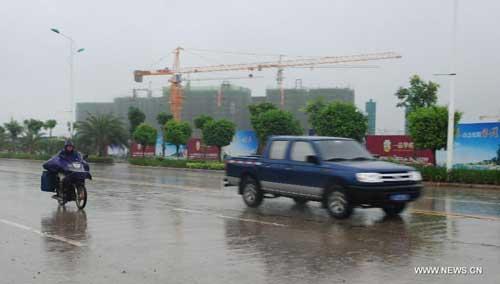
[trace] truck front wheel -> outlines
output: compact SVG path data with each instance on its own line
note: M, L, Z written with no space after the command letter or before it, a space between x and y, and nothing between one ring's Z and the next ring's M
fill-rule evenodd
M251 177L246 177L242 182L241 187L242 185L242 197L246 205L250 207L258 207L263 201L263 194L256 180Z
M339 189L332 189L326 196L325 204L326 208L331 216L337 219L344 219L349 217L352 213L352 207L349 203L348 199L346 195L343 190Z

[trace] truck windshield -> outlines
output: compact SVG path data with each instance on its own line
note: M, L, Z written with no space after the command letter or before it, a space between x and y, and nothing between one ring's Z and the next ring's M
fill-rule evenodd
M373 157L369 153L362 145L357 142L353 140L320 140L315 142L319 147L323 160L328 161L338 161L373 160Z

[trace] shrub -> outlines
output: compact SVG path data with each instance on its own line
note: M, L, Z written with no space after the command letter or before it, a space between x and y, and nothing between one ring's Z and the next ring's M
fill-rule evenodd
M224 163L214 162L188 162L187 164L187 168L196 169L219 170L224 170L225 166Z
M40 154L36 155L37 154L22 153L6 152L4 153L0 153L0 158L19 159L38 160L45 161L50 159L53 155L44 154ZM113 158L111 157L107 157L89 156L88 161L88 162L95 163L113 163Z
M132 165L148 166L161 167L184 168L196 169L219 170L224 170L224 164L217 162L200 161L178 160L173 159L153 158L132 158L128 160Z
M47 160L51 158L51 155L48 155L44 154L38 155L26 153L25 153L5 152L4 153L0 153L0 158L15 159L19 159L38 160Z
M188 161L184 160L165 159L161 158L131 158L130 157L129 162L134 165L146 166L165 167L185 168Z
M424 181L439 182L461 183L468 184L479 184L500 185L500 170L486 170L464 169L454 169L449 173L447 173L446 168L442 167L426 166L413 166L421 172L423 177Z
M91 163L105 163L110 164L114 163L114 159L113 158L108 156L106 157L101 157L92 155L88 157L87 161Z

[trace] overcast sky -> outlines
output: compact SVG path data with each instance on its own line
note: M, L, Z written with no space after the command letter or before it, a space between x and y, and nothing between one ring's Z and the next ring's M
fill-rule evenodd
M69 107L68 84L68 41L48 29L55 27L73 37L79 46L87 49L76 56L75 79L77 101L110 101L117 96L130 95L133 87L147 86L148 78L143 85L133 82L132 73L134 69L160 68L172 65L171 50L178 46L186 47L187 51L181 60L184 66L251 61L274 60L278 58L262 56L237 56L197 51L193 49L223 50L227 51L310 56L347 55L370 52L395 51L402 55L403 59L366 63L380 67L375 69L285 69L286 86L294 87L295 79L301 78L305 87L349 86L355 90L357 105L364 109L364 102L371 98L378 102L378 115L377 128L395 132L403 128L403 111L395 108L396 100L393 95L399 86L406 86L411 74L419 74L426 80L434 80L440 84L439 97L440 104L447 104L449 91L447 77L434 77L433 73L449 72L451 40L452 0L286 0L282 1L254 0L249 1L137 0L132 1L88 0L84 1L56 0L24 0L20 1L7 1L0 6L0 80L1 86L0 109L0 124L12 118L19 120L27 118L67 120ZM464 120L475 121L479 115L500 115L500 98L497 84L500 64L500 33L498 15L500 0L460 0L457 48L457 108L465 113ZM251 88L254 95L264 95L266 87L275 87L275 70L253 74L264 78L232 82ZM152 85L156 90L166 84L168 78L153 78ZM244 76L248 73L212 74L203 77Z

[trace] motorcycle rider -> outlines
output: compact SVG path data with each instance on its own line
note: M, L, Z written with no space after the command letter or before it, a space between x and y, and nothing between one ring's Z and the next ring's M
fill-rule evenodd
M43 164L43 168L52 174L56 175L65 170L60 167L61 163L61 159L67 162L81 162L85 170L88 171L90 166L85 162L80 153L76 150L74 145L72 141L69 139L65 141L64 147L59 153ZM60 191L56 190L56 195L52 196L56 198L59 197L59 192ZM63 185L64 180L62 180L58 186L64 188Z

